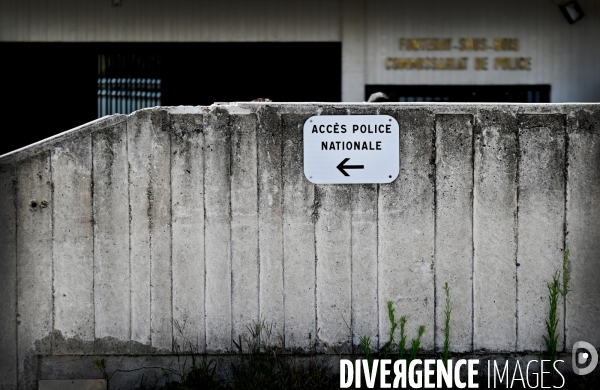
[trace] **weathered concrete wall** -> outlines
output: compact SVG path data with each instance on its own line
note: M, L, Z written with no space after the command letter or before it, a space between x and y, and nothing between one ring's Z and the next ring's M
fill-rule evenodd
M127 360L129 370L136 364L132 357L140 356L139 367L158 361L167 361L176 349L191 344L196 352L227 355L237 350L232 341L247 333L247 325L263 320L273 321L272 341L299 352L353 353L364 334L382 347L389 330L386 302L393 301L397 316L407 315L407 337L415 337L419 325L427 326L421 346L433 354L443 347L445 281L450 285L452 299L451 350L466 353L537 352L543 350L544 321L548 311L546 284L561 266L565 248L570 250L573 269L569 302L560 304L560 347L568 350L579 339L600 346L600 155L600 105L527 105L265 104L239 103L199 107L158 108L105 118L0 158L0 349L0 388L36 388L36 380L101 377L91 366L94 357L107 356L111 363ZM303 176L302 125L312 115L387 114L400 123L401 174L393 183L377 185L313 185Z

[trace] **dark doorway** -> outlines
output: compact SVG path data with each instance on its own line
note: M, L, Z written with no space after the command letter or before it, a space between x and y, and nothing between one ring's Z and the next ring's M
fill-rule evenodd
M385 92L389 97L391 102L481 102L500 103L504 102L517 103L546 103L550 102L550 85L367 85L365 91L365 101L373 92Z
M0 146L0 155L30 144L88 122L106 114L121 113L127 114L136 109L157 104L164 106L187 105L209 105L215 102L246 101L262 97L278 102L297 101L313 101L336 102L341 100L341 43L336 42L320 43L0 43L3 59L0 63L1 86L0 103L0 129L5 137ZM107 96L117 96L110 105L106 103Z
M163 105L209 105L215 102L248 101L258 98L268 98L276 102L293 102L312 101L339 102L341 98L341 43L209 43L190 47L179 51L175 56L163 55Z

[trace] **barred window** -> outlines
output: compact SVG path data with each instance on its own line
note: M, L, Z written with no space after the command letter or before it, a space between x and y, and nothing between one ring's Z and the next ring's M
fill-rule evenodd
M139 109L161 105L161 98L162 82L160 74L161 68L160 56L154 55L137 55L118 54L114 55L98 55L98 62L97 100L98 108L98 117L115 114L115 113L128 114Z

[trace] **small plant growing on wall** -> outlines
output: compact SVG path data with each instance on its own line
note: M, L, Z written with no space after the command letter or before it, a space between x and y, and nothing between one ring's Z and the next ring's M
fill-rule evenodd
M385 344L380 353L380 359L387 359L388 356L393 344L395 331L398 325L396 321L393 306L393 302L388 300L387 304L388 310L388 317L390 321L389 341Z
M546 335L543 336L546 347L546 352L552 364L556 361L557 355L557 349L559 333L558 332L558 302L561 297L565 299L570 289L569 285L570 279L570 271L569 250L566 250L563 259L562 282L561 279L561 272L558 270L554 273L552 281L547 284L550 309L545 323L546 327Z
M388 315L390 325L389 338L377 355L379 359L388 359L391 350L395 339L395 332L399 325L400 327L400 340L398 346L397 360L406 359L408 364L417 357L420 350L420 346L423 335L425 331L425 325L420 325L417 338L411 340L411 345L408 351L406 346L407 340L405 332L406 316L401 316L398 323L396 319L392 301L387 301ZM360 336L360 344L366 359L368 363L369 369L373 369L374 356L371 347L371 339L367 336Z
M400 338L398 354L398 359L405 359L406 351L406 337L405 332L406 316L402 316L400 319Z

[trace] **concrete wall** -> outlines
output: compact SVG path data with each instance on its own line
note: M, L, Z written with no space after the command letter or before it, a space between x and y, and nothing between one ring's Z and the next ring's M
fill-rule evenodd
M407 315L407 337L414 337L420 324L426 326L421 347L433 353L443 348L444 283L449 282L452 300L451 351L476 353L537 352L543 350L544 320L549 312L546 284L561 266L565 247L571 251L572 289L567 306L560 302L560 347L568 350L579 339L600 347L600 218L600 105L461 105L273 104L239 103L206 107L157 108L104 118L0 158L0 388L36 388L36 380L102 376L91 368L94 358L107 355L110 364L143 367L171 359L176 346L190 341L198 352L223 355L236 352L232 342L247 332L246 326L262 319L273 322L273 343L283 340L289 350L330 354L356 352L359 336L369 335L377 348L385 343L389 326L385 302L393 300L397 315ZM388 114L400 123L401 174L393 183L377 185L313 185L304 176L302 126L311 115Z

